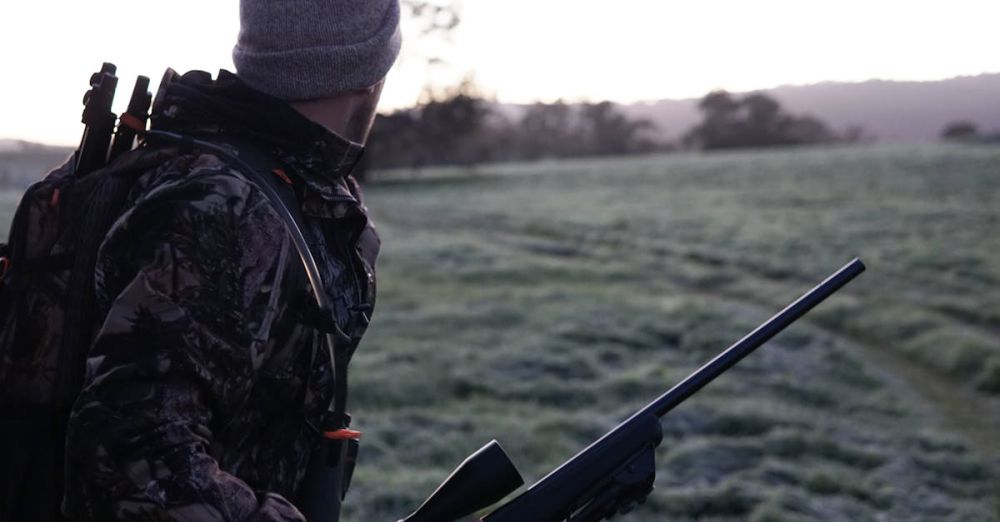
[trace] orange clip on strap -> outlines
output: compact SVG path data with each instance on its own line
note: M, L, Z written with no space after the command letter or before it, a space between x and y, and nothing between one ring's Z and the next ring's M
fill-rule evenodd
M285 171L279 168L276 168L272 170L273 175L274 174L284 181L285 183L290 185L294 183L292 181L285 172Z
M60 197L60 190L57 186L53 191L50 197L49 204L50 207L54 207L58 204Z
M327 431L323 432L324 438L335 440L358 440L361 438L362 432L348 429L340 429L333 431Z
M4 276L11 265L9 258L5 257L0 257L0 277Z
M125 125L140 134L145 133L145 123L137 117L131 114L126 112L120 116L120 123Z

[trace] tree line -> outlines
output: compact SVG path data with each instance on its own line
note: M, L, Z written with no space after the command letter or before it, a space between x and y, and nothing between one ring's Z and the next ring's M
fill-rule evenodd
M800 116L787 113L774 98L761 93L753 93L737 98L725 91L714 91L703 97L698 106L703 120L686 134L682 140L687 147L709 150L718 149L784 146L839 142L856 142L864 139L864 131L859 127L853 127L842 133L835 132L827 124L815 117L806 115Z
M967 120L956 120L946 125L942 130L940 134L941 139L945 141L972 143L1000 143L1000 129L989 131L982 131L974 122Z
M629 118L612 102L569 104L562 101L551 103L537 103L523 108L518 115L504 113L497 104L480 96L470 82L465 82L452 90L437 94L425 93L423 100L414 107L378 116L368 142L370 166L374 168L419 167L434 165L466 165L484 162L526 160L640 153L661 150L667 145L652 138L653 124L650 120Z
M629 117L620 106L608 101L569 104L560 100L553 103L536 103L516 111L508 110L480 95L472 82L467 81L452 89L438 93L426 92L417 106L378 116L369 140L365 168L416 168L435 165L468 165L487 162L634 154L675 150L679 148L714 149L797 145L861 140L864 134L857 128L842 134L833 131L823 122L813 117L789 115L775 99L758 92L738 98L724 91L716 91L705 96L698 105L703 119L676 143L657 138L655 124L648 119Z

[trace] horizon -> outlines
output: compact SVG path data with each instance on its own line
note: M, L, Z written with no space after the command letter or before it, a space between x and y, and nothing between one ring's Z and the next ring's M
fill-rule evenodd
M902 79L873 78L857 81L824 80L816 82L799 84L789 83L739 91L722 89L732 94L738 95L759 92L767 92L786 89L805 88L828 85L835 86L860 85L872 83L919 84L927 84L982 77L987 76L1000 76L1000 71L971 74L965 74L937 79L916 80ZM561 100L563 102L571 105L603 101L610 101L618 105L634 107L651 106L665 102L688 102L700 99L704 95L697 96L638 100L624 102L616 100ZM56 143L26 139L22 137L0 135L0 144L20 142L49 147L75 147L79 144L75 142ZM489 103L505 106L525 107L538 103L554 103L560 100L511 102L493 99L488 99ZM409 106L388 108L380 107L379 114L387 114L400 110L407 110L419 105L415 104Z
M413 18L403 16L404 48L399 60L387 78L380 113L413 106L428 86L440 89L470 77L483 96L503 104L611 101L625 105L697 98L717 88L737 93L828 83L862 83L868 81L922 82L1000 73L1000 57L994 51L991 21L1000 18L1000 7L968 0L936 1L916 5L900 0L887 0L874 5L858 0L806 5L792 0L763 0L753 5L721 1L687 4L649 0L623 0L610 11L602 2L574 0L510 0L502 5L481 0L431 0L458 6L462 21L449 35L422 36ZM0 55L0 67L18 74L0 88L0 138L64 145L74 144L80 136L80 98L87 87L86 80L105 60L117 64L120 84L113 110L121 112L136 74L149 75L154 92L161 73L168 65L179 71L233 69L230 51L239 28L237 0L209 3L179 0L167 8L120 0L108 0L98 9L80 3L46 0L0 6L0 45L15 51ZM143 24L144 35L130 41L117 29L156 17L158 24ZM73 44L67 47L52 40L52 33ZM430 66L431 57L442 61Z
M784 83L741 90L734 90L722 88L710 90L698 95L679 97L668 97L652 99L642 99L629 101L609 100L561 100L570 104L605 101L610 101L616 104L626 106L675 101L685 101L698 100L713 91L723 91L737 95L774 91L779 89L802 88L830 85L860 85L870 83L935 83L968 78L976 78L986 76L1000 76L1000 70L995 71L985 71L980 73L962 74L940 78L920 79L899 79L874 77L867 79L851 81L837 80L822 80L806 83ZM497 103L513 105L530 105L536 103L552 103L557 100L545 102L536 100L521 103L497 101Z

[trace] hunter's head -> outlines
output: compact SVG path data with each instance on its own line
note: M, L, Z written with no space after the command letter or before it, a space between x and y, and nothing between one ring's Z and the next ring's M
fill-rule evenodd
M373 119L384 79L399 53L401 42L399 26L400 9L398 0L240 0L240 31L233 58L239 77L253 88L286 101L301 113L348 139L361 143L365 141Z

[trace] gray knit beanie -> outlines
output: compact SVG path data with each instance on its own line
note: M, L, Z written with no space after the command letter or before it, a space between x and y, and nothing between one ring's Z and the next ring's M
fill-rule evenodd
M401 42L399 27L400 6L397 0L240 0L240 30L237 43L233 50L233 58L239 77L253 88L284 100L301 100L325 97L341 92L360 89L374 85L386 75L399 53Z

